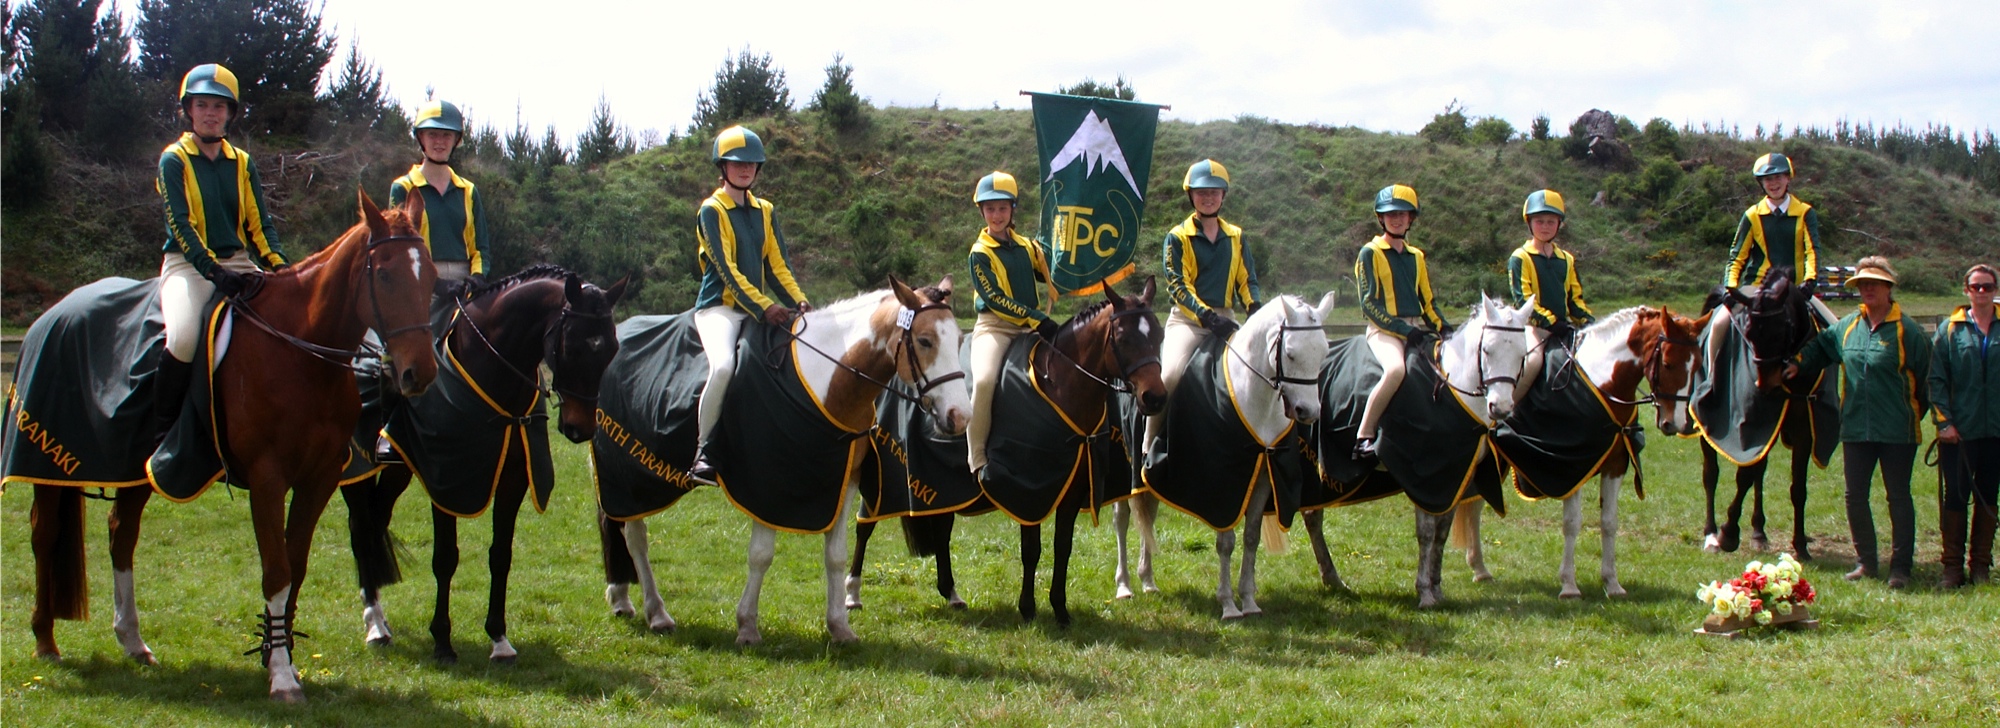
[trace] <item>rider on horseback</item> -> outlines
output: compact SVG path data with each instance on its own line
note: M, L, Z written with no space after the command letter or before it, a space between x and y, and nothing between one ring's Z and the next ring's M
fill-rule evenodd
M1240 302L1252 314L1262 304L1254 258L1242 240L1242 229L1218 216L1230 185L1228 172L1221 163L1207 158L1189 167L1182 184L1193 211L1183 223L1170 230L1163 241L1163 263L1174 307L1166 323L1162 349L1162 381L1170 397L1188 360L1210 334L1226 338L1238 328L1233 307ZM1144 446L1150 452L1155 438L1161 435L1163 418L1148 417Z
M1589 324L1596 319L1586 305L1572 254L1556 245L1555 239L1565 226L1566 212L1564 200L1558 192L1545 189L1530 193L1524 202L1522 214L1532 236L1507 260L1512 304L1521 307L1530 296L1536 301L1530 331L1533 341L1514 393L1516 404L1525 398L1541 371L1544 359L1543 344L1553 337L1557 345L1572 346L1576 326ZM1545 282L1557 284L1545 289ZM1548 290L1559 286L1560 292Z
M1354 269L1362 310L1369 322L1364 339L1384 371L1371 392L1357 434L1353 455L1357 460L1373 458L1377 450L1377 428L1384 411L1403 380L1406 346L1418 346L1449 331L1449 325L1435 309L1424 252L1405 241L1406 237L1420 211L1415 189L1397 183L1377 192L1374 207L1382 233L1360 248Z
M971 247L968 262L975 293L976 324L971 335L968 369L973 382L972 418L967 431L968 463L975 476L987 465L986 444L990 428L993 392L1010 343L1019 334L1031 331L1052 343L1059 327L1046 310L1054 308L1054 288L1045 288L1046 299L1036 295L1035 283L1051 281L1050 268L1037 241L1016 235L1012 226L1020 191L1013 175L996 171L980 179L973 198L987 224Z
M745 322L755 320L789 329L796 317L812 309L787 264L784 233L775 220L772 203L750 194L766 158L763 142L753 131L739 125L721 131L711 145L711 160L720 171L721 185L700 206L697 231L698 259L703 275L695 306L695 324L711 369L697 409L700 445L689 474L694 480L714 485L714 468L707 462L705 447L721 411L722 403L735 368L737 338Z
M248 298L262 288L262 270L280 270L288 264L271 223L254 159L225 140L234 122L241 116L236 75L219 64L203 64L186 73L178 96L187 130L161 153L156 188L164 199L166 239L160 275L160 301L165 327L165 348L159 360L154 411L162 437L178 417L194 371L192 362L202 327L202 310L215 292Z
M486 246L485 213L482 198L473 183L458 175L451 165L452 155L464 138L464 118L459 109L448 101L432 100L418 110L412 134L423 160L392 182L389 197L391 206L401 206L413 191L420 191L425 207L421 232L431 252L439 281L465 282L465 289L483 285L489 267L482 254Z
M1817 286L1817 243L1820 239L1820 218L1814 207L1790 194L1790 187L1795 172L1792 162L1782 153L1763 154L1754 164L1753 173L1767 195L1745 211L1735 234L1723 283L1725 287L1761 286L1771 269L1790 266L1794 271L1794 282L1805 291L1822 328L1837 318L1814 294ZM1790 239L1791 245L1781 244Z

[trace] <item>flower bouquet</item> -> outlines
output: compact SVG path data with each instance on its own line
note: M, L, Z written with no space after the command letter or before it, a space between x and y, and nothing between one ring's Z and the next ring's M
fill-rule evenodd
M1816 601L1816 591L1805 578L1800 564L1787 552L1774 563L1754 561L1747 564L1742 574L1726 582L1711 582L1698 590L1697 598L1712 608L1696 634L1734 638L1752 626L1777 626L1789 629L1815 629L1819 623L1809 616L1807 606Z

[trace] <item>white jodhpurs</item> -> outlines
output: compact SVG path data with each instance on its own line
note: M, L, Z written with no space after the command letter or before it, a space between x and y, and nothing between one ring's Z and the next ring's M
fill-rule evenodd
M697 310L694 315L696 328L709 365L709 375L699 401L698 412L698 442L705 445L708 437L720 415L722 403L736 366L736 349L739 333L750 318L747 314L728 306L718 305Z
M1179 306L1175 306L1166 320L1161 350L1161 377L1166 394L1171 397L1184 373L1188 361L1196 349L1214 334L1195 319L1186 315ZM1151 454L1155 439L1164 435L1165 417L1164 413L1148 417L1142 447L1144 452ZM1233 311L1214 309L1219 316L1235 321Z
M990 429L993 393L1005 360L1006 353L1013 339L1032 330L1005 321L992 313L980 313L977 318L971 336L968 369L973 382L972 417L967 431L968 463L974 473L986 465L986 443Z
M444 281L459 281L467 279L471 275L469 261L439 261L433 260L437 280Z
M1517 405L1525 398L1543 369L1546 351L1544 344L1550 336L1550 332L1544 328L1530 325L1528 329L1530 347L1517 383L1514 390L1514 400Z
M181 363L191 363L200 337L203 309L215 292L214 286L181 253L169 252L164 255L160 273L160 299L165 331L165 347L170 356ZM259 270L248 254L239 254L234 257L216 260L216 264L240 273L251 273Z
M1369 395L1362 420L1357 431L1358 440L1376 437L1378 426L1388 404L1400 386L1405 374L1405 338L1371 325L1366 328L1365 341L1383 370L1383 375Z

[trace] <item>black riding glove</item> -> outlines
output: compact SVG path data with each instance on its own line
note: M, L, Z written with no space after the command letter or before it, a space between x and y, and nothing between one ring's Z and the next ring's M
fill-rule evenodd
M1052 320L1044 320L1035 327L1035 334L1048 342L1053 343L1061 326Z
M262 287L262 272L242 273L217 265L211 269L207 277L218 291L225 296L245 300L253 298Z
M1574 340L1575 328L1566 321L1556 321L1545 327L1549 333L1549 339L1554 343L1567 346Z
M1411 348L1421 348L1435 338L1435 333L1427 329L1415 328L1405 336L1406 343L1406 347Z
M1232 320L1212 310L1206 310L1201 313L1198 318L1200 324L1213 334L1226 339L1238 329L1239 325Z
M1807 297L1815 297L1818 286L1818 279L1807 279L1800 284L1800 288Z
M465 289L469 291L484 287L487 283L487 279L484 274L474 273L467 276L465 280Z
M763 316L764 322L770 325L789 330L795 313L790 309L778 305L773 303L765 309Z

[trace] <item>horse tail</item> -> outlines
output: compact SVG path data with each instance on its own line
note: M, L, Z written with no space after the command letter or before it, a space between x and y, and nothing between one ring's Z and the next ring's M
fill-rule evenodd
M900 519L906 547L912 557L928 557L947 552L949 536L955 515L950 513L929 515L909 516Z
M339 491L347 505L351 547L354 553L359 584L364 591L398 583L403 579L397 554L402 547L388 527L396 499L387 497L378 480L370 479L343 486Z
M52 619L87 620L89 588L86 572L84 522L84 502L82 490L76 487L36 485L34 501L30 513L33 548L36 558L37 604Z
M612 518L600 507L597 512L597 516L605 580L607 584L632 584L638 582L637 570L625 540L623 523Z
M1263 550L1272 555L1283 555L1288 549L1288 541L1286 533L1282 527L1276 514L1267 513L1263 516L1261 526L1261 540Z
M1465 551L1470 549L1476 538L1474 519L1478 514L1478 509L1484 507L1484 501L1476 498L1461 503L1456 506L1457 512L1453 521L1450 539L1450 544L1453 548Z

